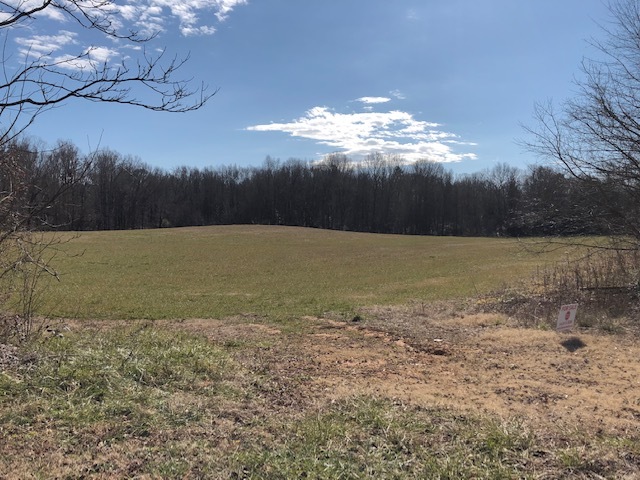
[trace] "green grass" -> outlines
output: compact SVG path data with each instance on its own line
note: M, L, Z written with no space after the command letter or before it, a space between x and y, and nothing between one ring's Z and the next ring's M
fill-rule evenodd
M284 425L282 435L270 446L254 447L240 453L234 461L239 467L237 474L249 479L306 478L320 479L331 478L382 478L386 479L427 478L534 478L523 459L528 458L536 447L536 439L530 431L518 424L501 424L485 418L469 416L457 416L451 412L434 408L418 408L369 397L357 397L333 405L330 411L316 416L309 416L292 425Z
M141 462L156 475L180 478L179 473L167 458L172 452L164 443L163 435L182 430L192 425L207 424L225 398L234 398L233 388L228 388L228 379L234 380L235 366L228 354L205 339L136 322L133 326L122 327L88 328L68 333L64 338L52 337L29 345L31 363L0 371L0 477L12 471L11 478L81 478L101 473L120 477L129 476L119 468L133 458Z
M83 318L156 319L165 318L216 318L243 313L288 317L320 314L327 311L351 312L361 306L399 304L412 300L430 301L465 297L493 289L530 274L542 258L523 252L517 241L505 239L405 236L352 233L288 227L242 226L220 226L176 229L84 233L60 247L65 253L58 254L54 262L61 275L61 282L51 284L41 310L44 315Z
M0 374L0 397L3 407L7 407L6 401L15 402L9 410L0 410L0 423L9 431L11 425L34 425L41 423L52 425L71 423L76 426L120 418L120 425L142 429L158 405L162 404L169 391L178 390L216 393L220 386L223 372L227 372L229 359L224 352L207 341L176 332L168 332L144 325L104 331L91 329L60 338L53 337L43 342L31 345L35 361L33 368L22 369L17 375ZM33 416L33 404L48 405L46 409ZM29 406L24 412L22 406Z

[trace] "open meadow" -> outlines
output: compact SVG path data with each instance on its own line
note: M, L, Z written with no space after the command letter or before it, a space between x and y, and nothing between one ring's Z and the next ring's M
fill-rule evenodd
M294 317L302 315L318 315L328 311L350 313L363 306L380 305L401 305L413 300L428 301L469 297L529 276L541 259L534 255L525 253L518 242L512 239L501 239L378 235L288 227L242 226L211 227L84 233L67 244L62 244L54 262L61 274L62 282L51 285L41 312L50 316L79 318L142 319L216 318L239 314L252 314L271 317Z
M379 235L285 227L223 226L195 228L87 233L59 245L54 260L62 281L48 283L40 307L50 331L20 347L0 344L0 478L231 478L235 479L344 478L639 478L640 472L640 348L631 330L580 329L570 334L555 333L550 317L531 323L483 307L508 286L529 281L534 271L546 262L567 261L562 249L545 258L528 252L516 240Z

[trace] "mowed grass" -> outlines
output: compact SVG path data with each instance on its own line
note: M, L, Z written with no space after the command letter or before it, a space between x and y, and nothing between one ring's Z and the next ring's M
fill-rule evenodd
M216 226L206 227L134 231L86 232L60 246L61 251L53 261L60 274L61 282L52 282L41 310L44 315L80 318L154 319L175 318L218 318L239 314L283 316L317 315L326 312L350 312L362 306L400 304L408 302L460 298L489 291L529 275L544 259L525 252L517 241L508 239L403 236L342 232L290 227L248 226Z

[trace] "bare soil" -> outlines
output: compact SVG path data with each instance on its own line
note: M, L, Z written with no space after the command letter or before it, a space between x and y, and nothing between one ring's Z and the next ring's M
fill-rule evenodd
M504 316L489 314L461 314L449 305L427 315L415 307L370 309L354 319L304 317L301 331L283 330L260 319L240 317L223 320L190 320L180 323L180 327L203 334L216 341L238 346L238 359L254 371L261 369L275 381L269 390L273 401L288 408L322 404L361 394L370 394L393 398L409 404L448 407L456 410L488 414L507 419L519 419L535 430L575 431L624 435L637 434L640 426L640 346L632 333L608 334L582 331L563 335L549 330L523 328Z

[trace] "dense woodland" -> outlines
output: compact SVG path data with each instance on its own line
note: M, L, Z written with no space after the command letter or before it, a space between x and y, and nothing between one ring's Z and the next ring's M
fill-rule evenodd
M357 164L342 154L331 155L319 164L293 160L281 162L268 157L260 168L219 167L202 169L183 167L170 172L151 167L134 158L105 149L85 156L70 142L61 142L53 149L38 149L33 141L24 140L7 145L0 153L24 166L12 178L2 177L1 182L23 182L29 186L25 208L38 209L40 199L57 198L38 214L38 227L72 230L107 230L226 224L251 224L288 225L369 232L434 235L500 236L607 233L606 213L598 209L584 189L555 169L544 166L531 167L524 171L502 164L488 171L470 175L454 176L444 165L425 161L405 166L400 159L377 154Z

